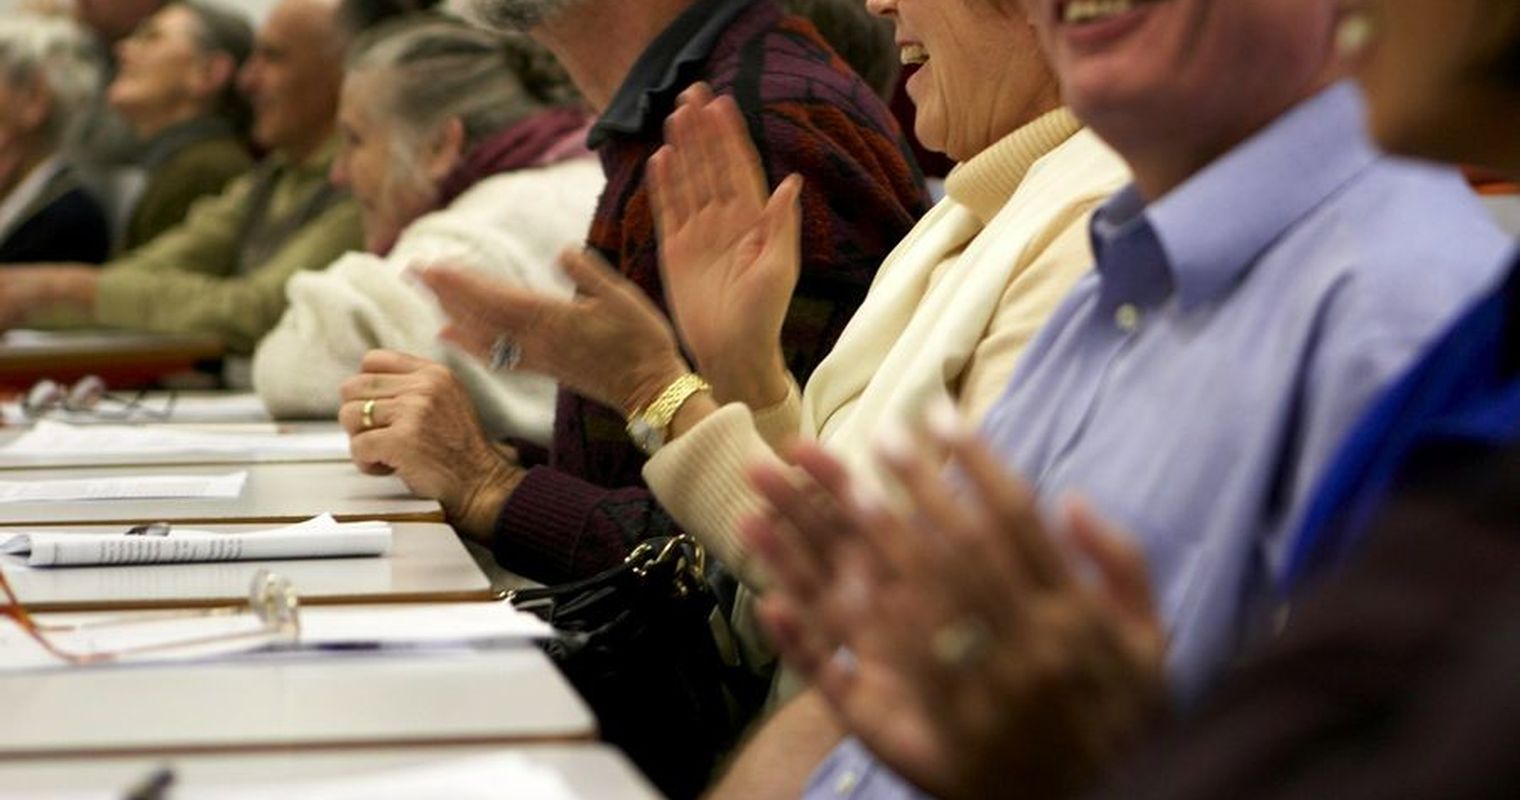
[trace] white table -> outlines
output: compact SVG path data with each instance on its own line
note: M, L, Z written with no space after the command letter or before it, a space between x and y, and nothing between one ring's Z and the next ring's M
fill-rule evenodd
M344 748L411 745L470 745L591 740L595 734L595 718L540 650L524 645L479 652L417 655L331 654L234 662L67 669L0 676L0 697L6 697L4 723L0 725L0 760L54 756L145 755L265 751L298 748Z
M304 604L477 601L495 599L490 582L450 527L436 523L395 523L392 553L382 557L58 568L18 568L19 557L0 555L0 565L23 603L32 611L49 611L210 606L245 600L251 575L262 566L291 580ZM243 531L258 526L205 526L212 531ZM120 528L80 528L88 532L111 532ZM2 535L17 529L0 529Z
M27 762L0 762L0 796L45 797L47 793L113 792L115 796L161 766L174 770L175 779L171 796L177 800L196 800L205 789L252 789L272 782L334 779L350 776L365 776L389 770L422 767L444 761L503 753L521 757L558 774L577 797L589 800L655 800L660 796L618 751L603 745L526 745L483 747L440 747L327 751L299 751L229 755L185 755L156 758L134 757L95 759L66 758Z
M4 472L0 479L15 481L113 477L140 475L217 475L246 470L250 475L240 497L233 499L158 500L0 503L0 526L127 525L158 520L186 524L249 523L291 523L329 512L341 520L375 519L393 521L442 522L444 515L438 502L414 497L397 477L365 476L350 463L304 463L200 466L159 466L68 469L16 470Z

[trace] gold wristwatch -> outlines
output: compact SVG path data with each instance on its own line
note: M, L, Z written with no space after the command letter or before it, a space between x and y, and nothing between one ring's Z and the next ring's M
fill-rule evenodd
M690 397L698 392L711 391L711 385L694 373L687 373L671 383L648 405L636 413L629 419L626 430L636 446L648 456L653 456L667 441L668 429L677 412Z

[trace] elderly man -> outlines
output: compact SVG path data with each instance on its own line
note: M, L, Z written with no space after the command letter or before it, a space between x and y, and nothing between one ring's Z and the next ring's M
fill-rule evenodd
M1045 503L1079 492L1098 513L1132 532L1144 548L1168 634L1167 673L1180 697L1195 698L1234 651L1288 560L1293 532L1335 447L1370 401L1457 311L1496 277L1506 244L1457 175L1387 159L1368 142L1358 90L1336 81L1342 70L1333 52L1334 0L1168 0L1132 4L1028 0L1071 107L1129 162L1135 182L1100 209L1091 225L1097 268L1070 296L1032 346L1003 400L986 417L983 433ZM839 728L816 691L782 710L731 772L720 796L796 796ZM786 636L830 608L815 592L826 565L806 580L787 581L791 615L783 604L772 623L803 667L838 690L855 662L869 676L869 657L829 659L814 642ZM896 798L914 794L851 741L829 754L805 796ZM948 623L923 655L971 670L979 629ZM791 525L764 528L762 542L833 536L830 525L790 516ZM895 732L880 713L872 745L908 747L909 706L902 707ZM989 787L933 785L931 768L910 776L945 794L984 794ZM893 438L884 449L899 466L922 458ZM1048 735L1028 720L1008 720L1005 726L1030 738ZM900 471L909 484L930 471L922 465ZM919 505L931 519L953 504ZM829 591L847 606L848 580ZM997 759L996 749L957 756ZM851 711L833 692L833 710ZM1018 791L1016 771L1003 786ZM932 591L918 602L934 609Z
M61 317L70 322L155 331L212 333L221 337L232 353L250 353L259 338L277 322L285 307L284 283L296 270L322 267L362 243L357 209L326 177L334 152L334 117L341 78L342 40L335 32L335 0L284 0L272 10L239 80L254 109L253 138L271 153L264 163L230 185L222 194L195 207L184 223L98 271L71 266L17 268L0 277L0 325L49 324Z

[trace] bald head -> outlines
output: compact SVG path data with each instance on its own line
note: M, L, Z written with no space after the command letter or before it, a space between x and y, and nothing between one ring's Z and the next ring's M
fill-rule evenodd
M240 84L254 110L253 138L262 146L297 160L304 160L316 152L332 135L342 77L342 58L346 42L337 23L338 0L281 0L271 11L257 38L254 51L240 74Z

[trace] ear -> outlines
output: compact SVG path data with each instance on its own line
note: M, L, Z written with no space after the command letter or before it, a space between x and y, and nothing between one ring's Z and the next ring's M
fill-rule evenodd
M462 122L459 118L455 117L444 122L433 138L426 154L425 168L429 179L435 184L442 181L458 164L464 156L465 134Z
M193 80L197 96L203 98L215 98L237 78L237 65L232 57L224 53L215 53L204 58Z

